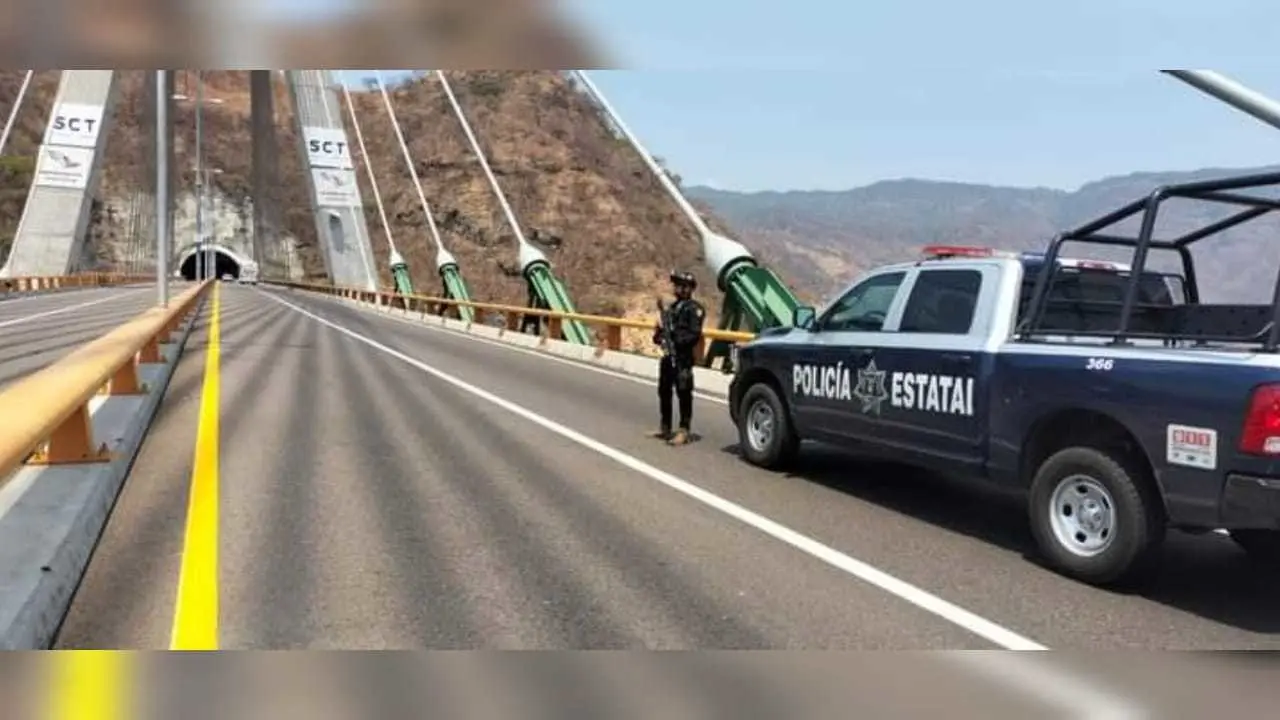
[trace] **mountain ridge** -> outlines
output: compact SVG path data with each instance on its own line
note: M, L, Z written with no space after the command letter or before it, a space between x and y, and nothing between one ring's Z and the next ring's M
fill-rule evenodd
M738 229L741 241L781 259L779 264L811 290L825 297L846 285L857 273L878 265L914 258L922 246L937 243L989 245L1014 250L1041 250L1056 233L1101 216L1148 194L1158 186L1231 176L1280 171L1280 164L1243 168L1212 167L1186 171L1138 171L1091 180L1073 191L1050 188L1006 186L920 178L888 179L845 190L787 190L740 192L694 185L684 190ZM1271 288L1280 263L1280 253L1257 253L1257 242L1280 233L1280 222L1269 216L1223 234L1192 248L1204 284L1222 296L1240 297L1240 286ZM1176 199L1163 206L1157 226L1157 237L1172 237L1230 214L1231 207ZM1136 232L1136 217L1118 226L1117 232ZM1094 255L1114 259L1126 259L1113 252Z

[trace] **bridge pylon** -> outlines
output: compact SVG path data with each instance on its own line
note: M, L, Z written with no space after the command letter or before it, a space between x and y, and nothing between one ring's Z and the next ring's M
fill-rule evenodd
M328 70L283 70L292 103L300 150L307 171L305 180L311 200L319 243L326 270L334 284L376 290L378 285L369 233L365 219L363 203L335 85Z
M38 153L32 182L7 261L0 269L0 277L65 275L79 269L94 199L101 180L101 169L117 96L116 72L111 70L64 70L61 75L52 110Z

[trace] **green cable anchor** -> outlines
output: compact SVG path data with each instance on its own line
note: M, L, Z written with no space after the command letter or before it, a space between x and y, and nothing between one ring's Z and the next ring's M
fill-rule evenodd
M520 240L519 257L528 288L528 304L531 308L549 310L569 314L577 313L566 287L553 273L549 262L540 250L526 242ZM564 339L572 343L583 345L593 345L591 331L579 320L566 319L561 322L561 331Z
M607 127L622 134L631 144L669 195L697 230L707 266L716 277L717 286L724 294L718 330L757 333L769 327L791 326L795 309L800 303L788 287L771 271L760 266L747 248L737 241L714 232L663 168L657 162L626 124L585 71L575 69L572 74L604 113ZM723 370L732 372L731 341L716 340L710 344L703 358L703 364L709 368L717 358L724 358Z
M412 295L414 291L408 265L403 256L393 247L390 253L390 268L391 272L397 292L404 296Z
M445 298L461 302L471 302L471 297L468 288L460 271L460 267L454 256L441 245L438 245L437 258L437 267L442 283ZM457 310L461 319L468 323L474 322L475 316L475 309L468 305L457 305Z

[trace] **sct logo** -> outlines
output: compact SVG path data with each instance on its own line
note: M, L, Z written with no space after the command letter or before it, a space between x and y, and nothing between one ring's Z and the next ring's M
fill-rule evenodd
M347 146L346 142L333 140L325 140L313 139L309 141L309 148L312 153L320 153L328 155L345 155Z
M54 118L53 127L54 131L66 131L77 133L93 134L96 130L97 119L58 115Z

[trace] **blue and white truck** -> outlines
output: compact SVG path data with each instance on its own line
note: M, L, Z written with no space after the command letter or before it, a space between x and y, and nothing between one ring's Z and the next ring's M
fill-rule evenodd
M867 455L1027 490L1030 527L1046 560L1061 573L1100 586L1134 578L1154 558L1168 528L1197 532L1224 529L1248 553L1269 563L1280 557L1280 286L1266 306L1202 302L1189 246L1280 208L1280 203L1242 190L1280 186L1280 173L1164 187L1118 211L1054 238L1045 253L1015 253L972 247L930 247L921 260L877 268L857 280L820 312L800 306L791 327L771 329L738 348L728 402L745 460L762 467L781 468L807 440L839 445ZM1236 207L1227 218L1175 239L1157 240L1151 232L1163 201L1176 197ZM1065 259L1059 250L1067 241L1131 248L1129 264ZM1148 258L1170 252L1182 269L1171 274L1146 270ZM1141 217L1137 238L1115 235L1114 225Z

